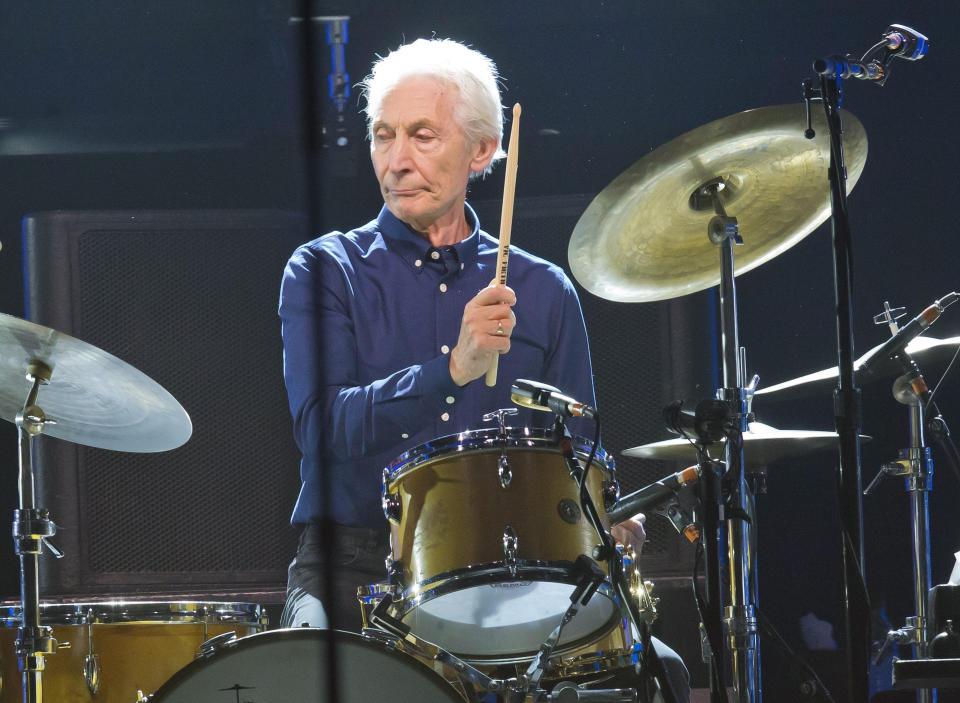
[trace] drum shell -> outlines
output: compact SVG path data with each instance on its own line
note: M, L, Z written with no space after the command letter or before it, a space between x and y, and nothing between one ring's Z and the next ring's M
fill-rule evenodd
M75 703L131 703L137 700L137 690L146 694L157 690L172 674L195 659L202 641L233 630L240 637L255 633L263 627L260 605L246 603L162 601L153 602L105 601L81 603L40 603L40 624L51 627L53 637L60 643L70 642L70 647L45 656L41 682L45 700ZM21 606L6 602L3 608L4 627L0 628L0 666L2 670L1 703L22 702L22 680L15 648ZM99 655L100 689L96 695L92 694L84 678L84 659L91 652ZM93 649L88 648L88 633L92 630Z
M591 555L599 539L580 508L577 484L571 477L562 456L556 448L538 447L512 447L507 452L512 477L508 487L502 487L498 474L499 448L444 454L426 461L388 483L388 492L398 495L401 506L400 524L391 523L391 545L393 558L402 564L406 596L413 594L411 587L447 573L478 565L504 561L504 532L509 525L517 537L516 559L529 561L571 563L581 554ZM589 491L607 527L603 495L603 482L611 476L606 469L600 470L595 466L588 476ZM577 518L570 520L571 510Z

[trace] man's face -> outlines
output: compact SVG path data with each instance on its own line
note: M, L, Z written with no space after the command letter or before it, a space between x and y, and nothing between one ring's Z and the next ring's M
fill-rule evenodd
M399 83L383 100L380 114L374 120L372 132L371 157L384 201L393 214L417 231L424 232L432 226L452 222L462 214L462 205L470 172L484 170L495 150L494 140L484 140L479 144L469 144L454 117L458 88L429 77L410 77Z

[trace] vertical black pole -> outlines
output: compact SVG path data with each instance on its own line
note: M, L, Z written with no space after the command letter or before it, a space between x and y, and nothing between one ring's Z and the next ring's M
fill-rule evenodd
M855 385L852 292L852 242L847 209L846 178L842 147L842 123L839 112L841 85L839 79L821 75L820 84L830 135L830 160L829 173L832 213L832 229L839 379L834 399L836 426L840 441L839 491L844 577L848 701L867 703L869 696L870 610L864 575L864 553L862 529L862 500L860 460L860 394Z

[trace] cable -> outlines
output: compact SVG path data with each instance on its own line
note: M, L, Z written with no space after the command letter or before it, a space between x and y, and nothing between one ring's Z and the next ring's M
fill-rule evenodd
M927 402L924 407L925 414L930 407L936 394L937 393L946 377L960 356L960 346L958 346L957 350L929 396Z

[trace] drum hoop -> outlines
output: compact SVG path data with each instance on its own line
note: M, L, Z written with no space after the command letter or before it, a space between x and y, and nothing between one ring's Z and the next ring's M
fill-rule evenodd
M385 470L388 474L388 481L392 482L421 465L445 455L464 452L499 451L505 448L523 448L544 451L558 451L557 441L553 429L543 428L525 428L507 427L505 439L499 429L493 428L466 431L441 437L413 448L402 454L390 463ZM615 474L615 463L613 458L599 446L593 464L602 467L611 479ZM572 443L576 454L584 458L589 455L592 443L581 436L572 436Z
M110 601L63 603L40 603L40 624L67 626L97 624L182 624L245 625L259 627L261 623L262 610L260 605L252 603L212 601L139 601L114 600ZM7 627L18 627L21 623L21 605L4 605L0 610L0 625Z

